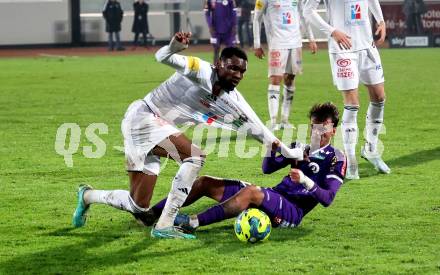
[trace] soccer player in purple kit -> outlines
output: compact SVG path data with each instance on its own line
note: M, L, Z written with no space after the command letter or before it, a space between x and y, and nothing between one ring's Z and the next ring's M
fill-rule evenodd
M220 50L221 44L223 44L227 47L232 47L236 36L237 26L237 20L236 5L234 0L206 0L205 3L204 9L206 20L208 24L211 37L210 42L214 48L214 63L218 58Z
M346 166L346 157L341 151L331 146L330 141L335 134L339 119L339 114L336 106L331 103L315 104L311 109L309 115L312 125L310 150L306 152L303 162L289 159L277 154L278 142L274 142L268 152L268 156L264 158L262 166L263 173L270 174L285 167L290 166L289 174L285 176L279 184L271 188L260 187L240 180L221 179L208 176L199 177L195 182L191 191L184 205L189 205L204 196L215 200L220 203L199 214L190 216L181 214L177 216L175 223L191 233L200 226L207 225L237 216L242 211L253 206L265 212L271 219L273 227L297 227L301 222L304 216L312 210L318 204L328 207L333 201L337 192L343 183ZM150 212L152 218L159 216L166 201L165 199L153 206Z

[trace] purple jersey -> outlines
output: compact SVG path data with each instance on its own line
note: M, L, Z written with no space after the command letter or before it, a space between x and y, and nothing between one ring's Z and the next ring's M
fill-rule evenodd
M263 173L268 174L272 173L289 165L290 167L299 169L308 177L315 182L315 186L309 191L304 188L301 184L292 181L288 174L279 184L271 189L279 194L298 207L299 220L310 211L319 203L326 207L332 203L336 193L342 184L345 175L346 163L345 155L340 150L333 148L330 144L311 153L309 156L310 161L299 161L296 165L294 160L285 158L281 155L277 157L275 153L271 153L271 156L264 158L262 166Z
M236 8L234 0L206 0L205 7L205 16L209 27L214 29L216 34L231 34L232 28L236 26L237 22Z

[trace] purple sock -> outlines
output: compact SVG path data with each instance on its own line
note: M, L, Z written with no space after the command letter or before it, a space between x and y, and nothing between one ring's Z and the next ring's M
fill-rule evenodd
M217 205L215 206L210 208L204 212L198 215L197 216L197 217L199 221L199 225L202 226L208 225L213 223L221 221L225 219L225 213L222 205Z
M161 215L163 209L166 203L167 199L168 198L166 198L162 200L153 206L151 208L155 214L156 215Z

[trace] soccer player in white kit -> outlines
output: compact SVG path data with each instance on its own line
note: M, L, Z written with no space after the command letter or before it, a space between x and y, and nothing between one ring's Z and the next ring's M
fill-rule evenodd
M265 56L260 42L261 22L264 21L265 30L268 43L269 52L268 57L268 75L270 82L268 89L268 107L272 130L294 127L288 121L295 90L295 75L302 74L302 44L301 25L305 29L308 37L310 50L314 53L318 50L314 38L313 33L309 25L304 22L302 14L302 0L279 0L275 1L267 0L257 0L255 5L253 25L254 43L254 51L256 56L261 59ZM277 121L279 107L280 89L280 84L284 79L283 98L281 112L281 122L278 126Z
M156 54L156 60L177 69L174 74L142 99L132 103L125 114L121 127L124 138L124 146L130 182L130 192L125 190L95 190L87 185L80 186L78 193L78 203L73 219L74 227L80 227L85 224L87 211L92 203L106 204L132 213L139 222L145 223L148 208L160 168L160 157L172 158L181 164L172 184L168 199L161 216L151 232L152 237L161 238L179 238L194 239L195 235L183 233L180 228L173 225L175 217L191 190L193 183L202 167L205 159L205 154L186 137L175 125L187 123L206 124L216 127L246 131L257 140L268 145L277 139L264 125L243 97L235 88L241 80L247 68L247 55L241 50L234 47L225 48L214 66L196 57L175 54L188 47L190 34L178 32L168 46L161 47ZM280 152L290 158L303 159L303 148L291 149L281 143Z
M343 142L348 161L346 179L359 179L358 167L355 150L358 137L357 115L359 108L358 86L360 81L368 88L370 100L366 117L366 141L361 150L361 156L373 164L376 170L386 174L390 173L390 169L383 161L377 147L379 134L383 123L385 98L383 70L380 57L373 38L369 16L370 10L378 24L375 35L379 35L378 44L382 44L386 35L386 28L380 5L378 0L324 0L328 17L328 23L320 17L316 10L321 0L309 0L304 7L304 15L307 20L329 36L328 47L333 81L338 90L342 91L344 102L344 110L342 120Z

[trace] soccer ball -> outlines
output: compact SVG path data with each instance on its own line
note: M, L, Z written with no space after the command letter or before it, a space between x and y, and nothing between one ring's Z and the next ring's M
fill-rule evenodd
M271 222L269 217L262 211L253 207L242 212L236 219L234 228L236 236L240 241L254 243L265 240L269 237L271 230Z

